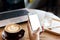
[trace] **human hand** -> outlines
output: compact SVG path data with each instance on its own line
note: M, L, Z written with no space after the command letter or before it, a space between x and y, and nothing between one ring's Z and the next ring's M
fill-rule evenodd
M31 40L39 40L40 39L39 36L40 32L40 28L39 28L35 31L33 32L30 25L29 20L28 22L28 26L27 24L29 33L30 39Z

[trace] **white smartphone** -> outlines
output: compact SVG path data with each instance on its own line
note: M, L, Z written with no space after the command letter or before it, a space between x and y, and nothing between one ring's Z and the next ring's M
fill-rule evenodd
M34 14L30 13L32 14L28 13L30 14L28 15L31 26L32 30L34 31L38 29L40 26L40 33L42 30L42 26L41 25L37 14Z

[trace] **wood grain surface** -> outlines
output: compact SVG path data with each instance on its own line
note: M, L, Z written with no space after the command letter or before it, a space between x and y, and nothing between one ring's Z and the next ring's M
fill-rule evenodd
M60 36L58 35L53 34L46 31L44 32L40 35L40 39L43 40L60 40ZM27 24L28 23L22 23L20 24L23 29L25 30L25 34L23 38L21 39L24 40L30 40L28 31ZM4 28L0 28L0 40L2 40L2 36L1 38L2 35L2 32Z

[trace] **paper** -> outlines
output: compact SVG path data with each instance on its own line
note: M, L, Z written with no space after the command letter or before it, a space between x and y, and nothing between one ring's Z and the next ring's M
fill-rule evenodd
M60 28L56 28L54 29L53 29L50 31L60 34Z

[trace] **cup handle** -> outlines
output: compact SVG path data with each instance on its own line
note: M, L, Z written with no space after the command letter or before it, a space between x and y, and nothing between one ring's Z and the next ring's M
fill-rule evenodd
M22 38L24 36L25 32L23 29L21 29L20 34L20 38Z

